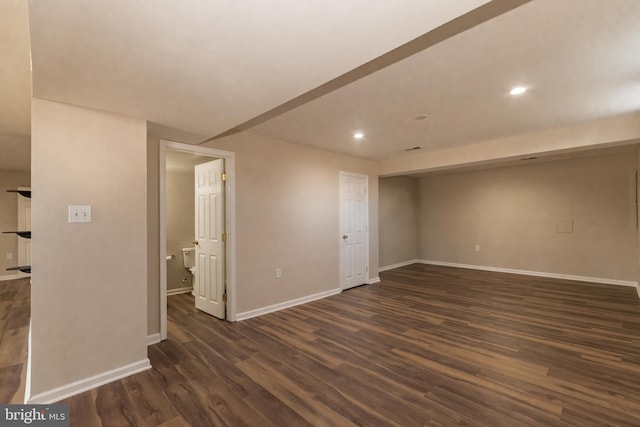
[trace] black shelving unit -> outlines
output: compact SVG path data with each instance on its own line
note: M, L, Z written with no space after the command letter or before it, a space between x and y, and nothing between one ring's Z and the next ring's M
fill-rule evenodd
M29 198L31 198L31 190L6 190L7 192L14 193L18 193L24 197Z
M2 232L2 234L16 234L21 237L29 239L31 238L31 231L4 231L6 232Z
M3 234L17 234L20 238L31 239L31 231L23 230L25 231L4 231ZM15 266L17 267L12 267L5 269L8 271L19 271L25 273L31 273L31 266ZM7 192L12 193L17 193L26 198L31 198L31 190L6 190Z

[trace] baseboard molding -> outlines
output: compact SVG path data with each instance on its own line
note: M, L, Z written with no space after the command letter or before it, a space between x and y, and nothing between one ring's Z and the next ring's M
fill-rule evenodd
M160 333L156 333L147 336L147 346L153 345L158 343L161 342L161 337Z
M28 341L27 356L27 363L25 379L25 393L23 401L26 405L28 402L28 397L30 396L31 378L31 359L32 351L31 353L32 343L32 323L30 318L29 325Z
M146 358L137 362L75 382L29 397L26 401L27 404L51 404L67 398L117 380L143 371L151 368L150 359Z
M375 284L381 282L381 281L380 277L373 277L375 278L371 278L368 282L368 284Z
M410 260L382 267L379 268L378 271L381 272L393 269L398 268L417 263L420 263L421 261L417 259L414 259Z
M176 295L178 294L189 293L193 290L193 287L191 286L187 287L185 287L172 289L168 289L167 292L167 296Z
M638 288L638 282L613 279L602 278L553 273L505 268L464 264L427 260L417 260L417 262L424 264L436 265L471 269L525 275L570 280L587 282L623 286L629 286Z
M17 275L4 275L0 276L0 281L4 281L15 280L22 278L22 277L16 274ZM28 276L23 276L26 277L30 277Z
M288 308L338 294L342 291L338 288L303 297L268 306L236 314L236 321L240 321Z

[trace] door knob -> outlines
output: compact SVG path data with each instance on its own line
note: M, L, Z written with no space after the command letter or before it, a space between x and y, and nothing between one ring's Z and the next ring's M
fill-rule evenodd
M198 245L199 244L199 240L194 240L191 242L195 245Z
M349 236L345 234L341 237L344 239L347 239L348 237Z

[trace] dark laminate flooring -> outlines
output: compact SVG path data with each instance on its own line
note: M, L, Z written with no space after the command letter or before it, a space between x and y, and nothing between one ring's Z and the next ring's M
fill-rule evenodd
M422 265L413 265L382 273L382 283L353 289L339 295L239 323L223 323L195 310L190 294L168 297L169 339L148 349L153 369L65 400L71 405L72 426L162 425L167 426L481 426L640 426L640 305L635 288L603 285Z
M28 278L0 282L0 403L24 403L25 383L27 359L29 323L30 319L30 287Z

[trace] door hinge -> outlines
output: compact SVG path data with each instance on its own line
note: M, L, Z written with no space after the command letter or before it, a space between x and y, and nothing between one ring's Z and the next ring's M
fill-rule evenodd
M225 291L222 296L223 303L224 301L226 304L227 300L227 292Z
M224 243L225 242L227 241L227 237L226 233L222 233L221 239Z
M223 172L221 175L221 179L224 183L225 182L227 181L227 177L226 173Z

